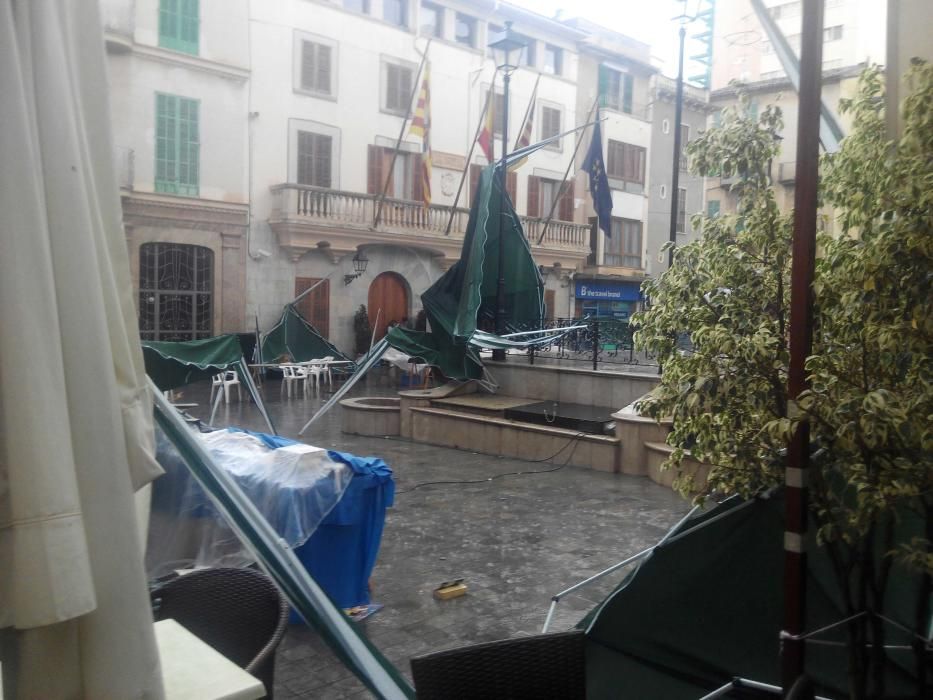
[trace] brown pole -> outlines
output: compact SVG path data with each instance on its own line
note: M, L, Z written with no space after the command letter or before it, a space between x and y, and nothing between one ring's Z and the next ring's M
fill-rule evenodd
M542 228L541 234L535 244L540 246L545 235L553 216L554 210L565 188L570 171L574 167L577 154L584 139L585 131L581 131L571 158L556 196L552 202L548 215ZM588 114L585 124L589 124L598 103L599 97L598 95Z
M823 26L823 0L803 0L798 120L794 222L792 253L788 394L788 413L791 418L799 415L795 400L808 385L804 363L811 351L813 310L812 285L814 270L819 152ZM805 646L799 636L804 632L806 623L806 584L807 558L804 543L807 530L808 506L807 471L809 464L809 425L802 421L790 441L787 458L784 548L785 552L785 593L782 656L782 682L785 698L805 668Z
M487 92L485 103L468 153L466 157L466 163L461 178L445 231L445 236L449 235L461 193L471 164L471 160L477 140L485 121L485 116L490 104L491 96L493 93L496 75L499 72L497 67L493 75L490 88Z
M394 166L405 131L407 125L412 113L413 100L420 89L421 76L427 59L429 49L432 39L428 39L425 49L412 89L408 103L408 110L403 120L392 156L382 192L379 198L373 224L373 229L377 229L381 218L381 214L388 187L392 177Z

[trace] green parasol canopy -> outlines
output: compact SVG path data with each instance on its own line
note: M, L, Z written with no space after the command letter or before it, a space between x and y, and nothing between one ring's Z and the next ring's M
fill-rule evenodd
M156 341L142 342L146 371L161 391L165 391L176 388L211 377L215 374L228 369L236 369L244 355L237 335L232 334L203 339L178 342Z
M395 327L387 335L389 344L401 351L421 358L427 363L438 367L448 377L458 379L476 379L483 375L483 366L477 350L469 345L477 331L495 329L500 237L503 238L503 270L505 277L505 324L508 329L517 329L519 322L543 318L543 284L519 219L497 173L498 163L485 167L480 178L478 192L473 201L460 259L421 296L431 330L428 334Z
M287 304L279 321L262 339L262 356L265 362L274 362L279 358L286 355L294 362L303 362L330 356L336 359L351 360L318 333L318 332L298 311L293 304Z

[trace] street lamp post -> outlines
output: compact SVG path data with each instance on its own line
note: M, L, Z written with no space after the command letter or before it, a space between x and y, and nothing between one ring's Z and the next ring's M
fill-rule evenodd
M673 264L674 248L677 238L677 225L679 217L679 174L682 155L681 128L683 97L683 82L684 62L685 26L682 22L679 31L679 66L676 87L674 129L673 168L671 198L671 209L669 239L671 246L669 250L668 264L669 268Z
M506 158L508 154L508 123L510 75L517 67L521 52L527 46L511 29L512 21L505 21L505 31L494 41L488 45L493 51L498 69L503 73L502 145L500 165L496 175L499 179L500 190L504 195L506 191L507 175ZM505 249L500 207L498 254L498 272L496 302L496 334L503 335L505 331L505 270L504 261ZM493 350L493 360L505 361L505 350Z

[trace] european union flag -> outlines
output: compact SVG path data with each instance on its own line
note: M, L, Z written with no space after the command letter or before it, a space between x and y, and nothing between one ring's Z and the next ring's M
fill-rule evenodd
M583 164L583 169L588 173L590 189L594 208L597 214L599 227L604 231L607 236L611 236L611 222L612 198L602 152L602 144L599 112L597 108L595 125L593 131L591 143Z

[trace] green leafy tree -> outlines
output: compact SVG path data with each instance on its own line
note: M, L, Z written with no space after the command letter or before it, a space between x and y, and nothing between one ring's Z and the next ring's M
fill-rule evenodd
M721 128L710 130L689 146L693 167L701 173L736 177L737 213L716 218L696 217L702 239L677 249L671 270L644 286L652 306L638 316L637 346L656 352L664 368L661 385L640 406L648 416L673 416L671 468L678 469L686 450L714 466L708 483L719 492L751 495L782 483L783 451L799 420L807 420L815 448L810 470L810 502L819 543L827 548L847 613L856 617L848 624L850 697L885 697L885 614L893 574L915 595L915 633L924 634L929 621L933 530L933 317L930 292L933 264L933 67L919 62L908 76L914 87L904 106L904 134L896 144L885 133L881 72L872 68L861 77L856 97L841 102L840 111L852 114L853 129L836 154L825 156L822 166L822 197L834 210L841 234L820 236L814 285L815 315L813 350L806 367L812 388L797 398L801 414L787 416L787 333L791 219L778 213L765 174L777 149L771 136L779 125L779 114L769 107L756 124L737 109L728 113ZM929 691L928 662L922 642L914 645L921 697ZM678 351L674 334L689 332L693 350ZM692 485L683 474L677 481L685 490Z
M733 179L732 191L738 195L737 212L711 218L695 217L694 225L702 228L702 238L677 249L673 266L661 277L644 282L643 290L651 306L634 317L637 348L653 351L663 366L662 382L640 405L641 413L658 418L673 417L673 430L668 440L675 449L668 464L678 467L688 448L696 458L718 466L710 475L709 485L716 490L751 495L782 482L781 438L763 429L772 421L786 416L787 338L790 264L791 218L779 211L768 179L768 164L779 151L775 135L782 126L780 109L768 106L757 121L748 116L743 99L738 108L725 110L721 128L708 130L688 145L693 170ZM690 476L679 475L676 484L686 492L693 490ZM688 331L693 347L682 351L677 336Z

